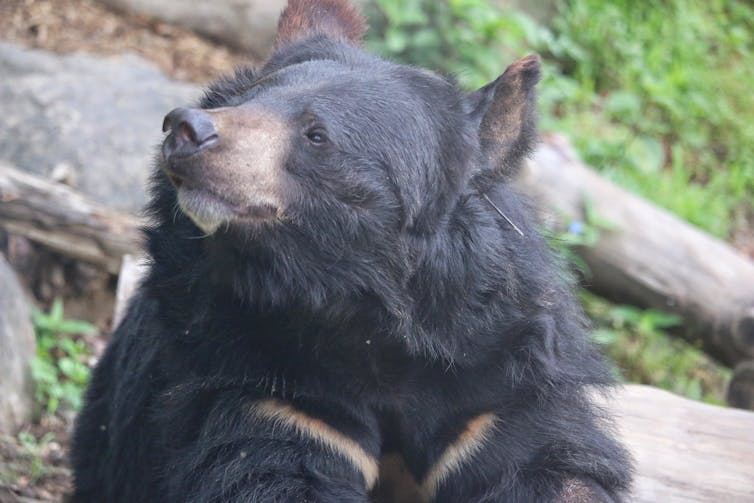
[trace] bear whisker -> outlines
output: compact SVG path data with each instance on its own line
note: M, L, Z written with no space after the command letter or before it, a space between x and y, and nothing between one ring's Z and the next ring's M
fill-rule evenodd
M525 236L522 230L504 213L500 209L488 196L485 192L480 195L495 209L497 213L501 216L511 225L513 229L517 232L523 237Z

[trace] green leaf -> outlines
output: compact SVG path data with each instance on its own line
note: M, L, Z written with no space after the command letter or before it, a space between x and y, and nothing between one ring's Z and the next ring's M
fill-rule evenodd
M58 371L56 367L50 363L39 358L35 358L31 360L30 365L33 379L39 383L44 384L55 383L58 379Z
M617 340L618 336L617 332L613 330L609 330L604 328L595 329L592 333L592 339L597 343L601 345L606 345L613 344Z
M75 334L90 335L96 333L97 329L96 327L89 323L81 320L69 319L62 319L56 324L55 331L59 333L70 334Z
M408 44L408 38L407 34L401 31L395 30L389 30L385 36L385 43L386 49L390 52L395 54L399 54L403 52L407 48Z
M589 224L602 229L614 232L620 230L618 225L614 222L600 215L596 210L592 199L587 195L583 197L583 202L585 213L586 222Z
M662 328L669 328L679 326L683 319L678 315L655 310L648 310L644 312L644 318L648 320L653 327Z
M618 90L609 94L605 102L605 106L606 112L618 120L636 120L641 114L642 103L639 97L635 92L624 90Z
M63 303L62 299L58 297L53 302L50 309L49 315L49 320L54 322L59 321L63 319Z
M52 395L51 394L47 402L47 406L46 409L48 414L53 415L54 415L57 410L58 410L60 403L59 397Z
M643 314L639 308L624 305L622 306L615 306L610 311L610 315L613 320L621 324L626 323L636 326L641 322Z

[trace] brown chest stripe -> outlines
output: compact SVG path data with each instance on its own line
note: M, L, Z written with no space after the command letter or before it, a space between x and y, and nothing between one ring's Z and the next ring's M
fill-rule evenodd
M422 492L427 501L432 500L439 485L450 475L460 469L462 465L466 462L482 448L490 434L494 429L497 417L492 413L487 413L478 416L468 422L464 430L453 443L448 446L431 468L421 484Z
M363 449L360 445L323 421L310 416L279 400L271 399L257 402L253 405L253 413L259 417L272 421L276 424L285 426L292 429L303 437L312 439L329 449L340 454L350 461L363 475L367 490L371 490L378 478L379 468L377 460Z

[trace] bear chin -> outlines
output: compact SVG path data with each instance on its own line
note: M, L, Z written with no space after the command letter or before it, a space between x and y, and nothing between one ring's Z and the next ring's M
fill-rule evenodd
M204 188L188 187L184 186L177 189L177 200L180 210L190 218L194 224L208 236L214 234L221 226L229 226L236 223L246 226L272 222L278 218L278 211L274 206L260 201L256 204L241 206L234 204L223 197Z

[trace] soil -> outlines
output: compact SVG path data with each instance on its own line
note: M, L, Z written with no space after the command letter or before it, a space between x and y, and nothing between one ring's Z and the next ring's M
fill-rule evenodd
M37 424L30 425L15 437L0 434L0 503L16 503L61 502L71 490L72 482L68 458L70 421L58 416L42 416Z
M731 244L745 255L754 260L754 215L748 219L746 223L741 225L739 229L733 235Z
M166 73L176 79L204 83L230 71L234 67L254 62L250 57L195 34L189 30L142 16L116 12L93 0L1 0L0 5L0 39L12 41L28 47L38 48L60 53L81 52L103 55L121 54L125 52L135 53L153 62Z

